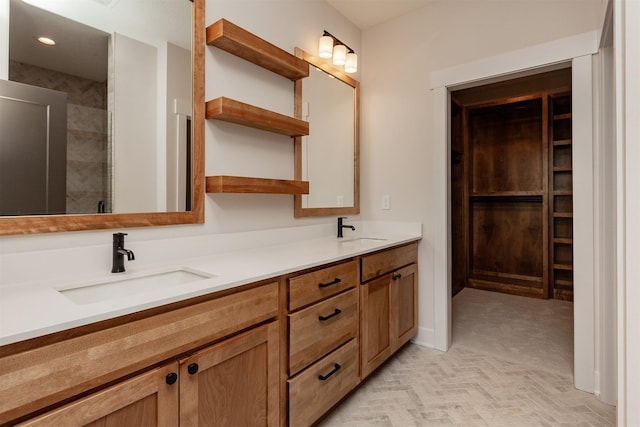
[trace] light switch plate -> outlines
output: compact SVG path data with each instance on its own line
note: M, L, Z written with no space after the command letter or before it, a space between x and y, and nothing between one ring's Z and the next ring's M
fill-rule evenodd
M382 198L382 209L385 210L390 210L390 196L388 195L383 195Z

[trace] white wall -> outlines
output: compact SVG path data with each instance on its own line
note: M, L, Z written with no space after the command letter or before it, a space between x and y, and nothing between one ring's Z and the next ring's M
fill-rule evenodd
M600 28L604 8L599 0L580 1L530 2L496 1L438 1L417 12L365 31L363 35L362 86L362 104L363 132L361 161L362 211L366 218L420 221L424 224L424 237L420 245L420 333L417 340L426 345L435 345L434 312L443 309L435 304L436 281L434 264L447 262L447 254L441 254L433 244L443 230L437 219L446 206L434 201L447 182L434 172L446 167L433 139L434 115L439 112L433 111L433 94L429 89L429 75L433 71ZM383 194L391 194L391 210L382 210L380 201Z
M640 25L640 2L634 1L614 0L614 46L616 91L615 95L616 109L617 217L617 268L618 290L617 294L618 386L618 426L640 426L640 407L637 400L640 395L640 313L640 245L640 193L638 189L640 185L640 122L640 100L637 95L640 91Z

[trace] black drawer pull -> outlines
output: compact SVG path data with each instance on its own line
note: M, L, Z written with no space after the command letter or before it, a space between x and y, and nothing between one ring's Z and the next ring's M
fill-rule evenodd
M199 369L199 365L196 363L190 363L192 364L188 365L187 370L190 375L193 375L197 373Z
M332 281L327 283L319 283L318 286L320 288L324 288L337 284L341 282L341 280L340 278L336 278Z
M392 280L398 280L403 276L399 273L397 274L392 275Z
M324 381L326 380L338 371L341 367L342 366L337 363L334 364L334 369L327 374L325 375L320 375L319 374L318 379Z
M331 318L340 314L341 312L341 310L337 308L336 308L334 312L326 316L319 316L319 320L321 321L325 321Z

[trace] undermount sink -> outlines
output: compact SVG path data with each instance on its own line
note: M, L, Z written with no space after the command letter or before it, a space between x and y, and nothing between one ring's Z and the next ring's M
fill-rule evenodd
M340 240L340 243L347 243L362 244L366 244L370 243L383 241L388 240L383 238L363 237L355 237L357 238L352 238L348 239Z
M157 272L130 278L113 278L113 280L104 281L93 284L84 284L73 288L57 290L63 295L77 304L82 305L129 297L129 296L144 293L167 289L196 281L207 279L216 276L208 274L185 269L178 269L164 272Z

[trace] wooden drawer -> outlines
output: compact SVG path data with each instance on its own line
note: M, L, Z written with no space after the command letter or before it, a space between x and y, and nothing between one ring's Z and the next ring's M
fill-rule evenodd
M359 380L358 371L358 341L354 339L319 361L288 381L289 405L289 426L309 426L334 405L358 384Z
M357 281L357 261L352 261L329 267L289 279L289 310L293 311L299 308L316 302L331 296L335 295L355 286Z
M412 263L417 262L417 252L418 242L413 243L362 257L361 262L361 281L364 282Z
M289 315L289 374L293 375L347 341L357 336L358 328L358 302L357 287L346 292Z
M199 346L218 340L278 315L278 283L276 282L124 324L0 358L0 424L40 409L158 363Z

